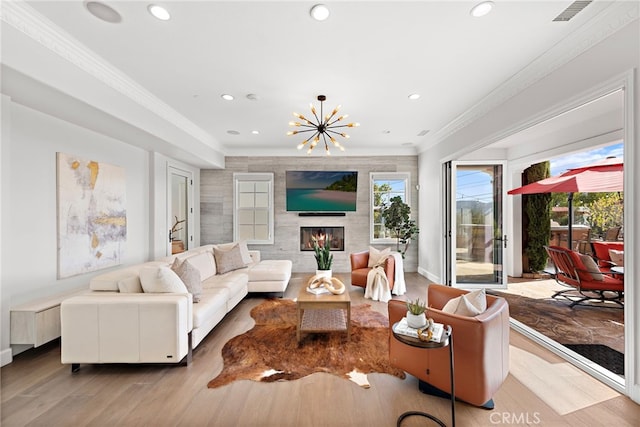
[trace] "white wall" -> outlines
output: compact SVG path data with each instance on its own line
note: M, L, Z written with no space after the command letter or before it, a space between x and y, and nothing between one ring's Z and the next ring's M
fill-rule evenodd
M12 306L88 286L89 278L98 273L85 274L61 280L57 279L56 185L56 152L63 152L98 161L124 167L126 175L127 225L127 241L123 264L131 264L146 261L149 257L150 240L149 211L149 154L143 150L12 102L3 96L3 110L2 167L1 266L1 351L5 363L10 345L9 313Z
M640 65L640 21L636 19L628 25L528 87L485 115L449 136L435 147L420 154L419 173L421 180L435 178L435 170L439 174L437 182L441 182L441 162L458 159L479 144L493 142L508 129L531 120L546 111L550 111L584 95L629 72L633 75L629 96L634 106L633 118L626 123L627 131L633 132L625 139L625 184L632 184L635 166L640 164L640 151L636 148L640 137L640 83L638 69ZM420 234L420 254L419 267L421 271L434 276L441 276L442 262L441 238L436 227L422 227ZM640 388L637 374L639 367L634 355L640 354L640 340L637 335L640 328L640 316L627 309L625 323L628 338L632 333L632 339L627 341L627 355L634 367L626 376L628 394L636 401L640 401ZM637 230L640 225L640 198L635 196L636 191L625 191L625 251L629 259L640 252L640 241ZM427 222L426 213L436 209L441 213L443 208L439 184L422 187L420 201L421 225ZM640 308L640 293L630 288L626 295L628 304ZM625 279L631 284L636 274L635 262L625 269Z

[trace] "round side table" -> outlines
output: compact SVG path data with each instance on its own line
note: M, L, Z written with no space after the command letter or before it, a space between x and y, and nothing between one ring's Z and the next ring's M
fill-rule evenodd
M455 400L454 367L453 344L452 329L450 325L445 326L445 330L442 338L440 342L435 342L431 341L427 342L421 341L420 339L398 333L396 333L396 328L399 322L396 322L392 328L393 336L399 341L407 345L419 348L428 349L435 349L449 346L450 359L451 403L451 411L452 427L455 427ZM399 427L404 419L410 416L423 416L433 421L442 427L446 427L443 421L431 414L419 411L407 411L399 416L397 423L397 427Z

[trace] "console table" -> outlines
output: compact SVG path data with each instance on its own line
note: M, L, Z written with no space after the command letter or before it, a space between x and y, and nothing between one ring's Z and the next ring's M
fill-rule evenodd
M57 295L12 307L10 311L10 344L22 344L31 345L37 347L55 339L60 337L61 333L60 305L62 301L70 297L87 293L89 289L83 289L78 291Z
M419 339L398 333L396 333L396 328L399 322L396 322L392 328L393 336L401 342L410 346L426 349L435 349L449 346L450 359L451 403L451 412L452 426L455 427L455 395L454 372L453 339L451 326L447 325L445 328L444 334L440 342L436 342L430 341L426 342ZM397 427L399 427L404 419L410 416L423 416L433 421L442 427L446 427L443 421L431 414L419 411L407 411L399 416L397 420Z

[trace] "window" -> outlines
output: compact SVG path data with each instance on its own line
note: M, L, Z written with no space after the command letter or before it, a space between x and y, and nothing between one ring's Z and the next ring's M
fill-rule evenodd
M274 244L274 230L273 185L274 177L272 173L235 173L234 178L235 197L234 210L234 240L245 240L250 244Z
M370 227L371 243L384 243L395 242L395 237L390 230L385 229L381 213L381 208L383 204L389 204L391 199L396 196L400 196L405 203L410 204L408 186L409 188L410 177L410 173L378 173L372 172L370 175L370 196L371 204Z

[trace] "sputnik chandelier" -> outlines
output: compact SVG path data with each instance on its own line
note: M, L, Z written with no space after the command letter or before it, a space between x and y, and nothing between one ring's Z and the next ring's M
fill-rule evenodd
M311 111L315 119L315 122L306 118L302 115L294 112L293 115L301 121L289 122L289 126L301 127L306 129L289 131L286 135L295 135L308 132L312 132L311 136L299 144L296 149L302 149L305 145L309 144L307 154L310 154L322 137L324 143L326 155L330 155L329 145L327 139L336 147L344 152L344 147L333 137L338 135L346 139L350 138L346 133L337 131L336 129L348 127L357 127L360 123L337 124L349 116L347 114L335 117L340 108L340 105L333 109L331 113L324 116L323 109L323 103L326 99L326 95L319 95L317 98L320 103L320 114L318 115L314 105L310 104Z

